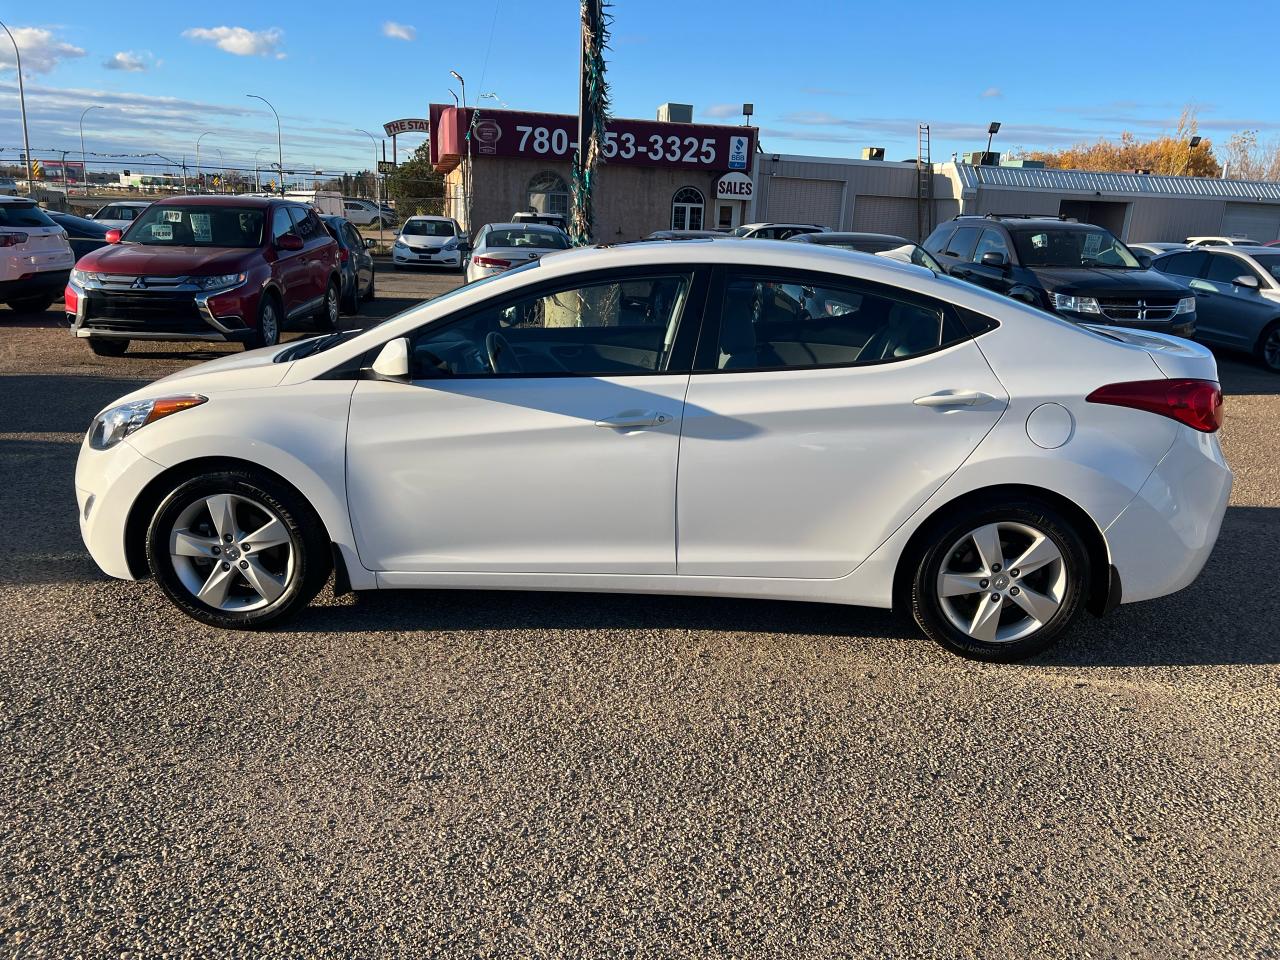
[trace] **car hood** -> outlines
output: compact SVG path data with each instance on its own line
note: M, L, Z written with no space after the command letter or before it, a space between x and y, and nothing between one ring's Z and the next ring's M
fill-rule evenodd
M276 363L273 358L286 346L282 344L228 355L176 372L153 382L113 402L111 406L128 401L191 393L211 396L221 393L274 386L281 382L292 364L288 362Z
M111 245L90 254L78 263L78 268L86 271L116 274L158 276L213 275L240 272L246 259L253 251L239 248L197 247L186 246L164 247L125 243Z
M1157 295L1174 296L1186 295L1186 286L1154 270L1091 268L1061 268L1035 267L1030 269L1049 293L1101 297Z

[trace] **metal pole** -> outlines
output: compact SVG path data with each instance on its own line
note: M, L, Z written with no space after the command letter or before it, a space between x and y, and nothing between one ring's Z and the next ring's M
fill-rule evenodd
M89 179L87 169L87 162L85 148L83 125L85 116L88 112L94 109L103 109L102 105L91 105L82 112L79 123L80 141L81 146L83 175L85 179L83 196L88 196L89 190Z
M29 144L28 129L25 105L25 94L21 63L20 51L15 39L7 26L0 20L0 25L5 31L14 46L16 66L19 87L21 119L22 124L26 171L29 195L33 189L32 162L31 152Z
M278 141L278 161L280 176L279 192L281 196L285 195L283 164L282 141L282 135L279 117L273 105L263 97L257 95L249 94L248 97L258 99L267 104L275 117L277 125Z
M472 228L472 178L473 174L471 150L471 133L472 117L468 111L465 90L465 80L457 71L451 70L450 75L459 82L461 89L461 106L463 115L467 122L466 139L467 153L464 166L463 185L463 204L465 212L466 228L469 232Z
M69 191L66 156L69 151L63 150L61 153L62 179L63 179L64 193L69 202Z
M374 135L357 127L357 131L362 133L369 137L373 146L373 154L374 158L373 173L379 233L379 245L383 244L384 219L382 210L379 177L377 169L378 163L378 140Z
M219 156L220 170L220 177L221 189L219 192L224 191L226 187L226 176L225 159L221 150L221 148L215 148L217 151Z
M208 130L198 136L196 143L195 154L195 167L197 180L203 191L203 183L200 162L200 142L204 136L210 135Z

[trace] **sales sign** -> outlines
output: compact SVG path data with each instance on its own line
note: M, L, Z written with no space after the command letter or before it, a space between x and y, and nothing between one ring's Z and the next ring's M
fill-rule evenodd
M432 161L447 166L468 153L466 141L469 124L472 157L516 157L571 162L578 148L576 116L486 109L477 110L431 105L431 117L438 130L432 138ZM754 150L755 130L751 127L674 123L616 118L608 123L601 146L604 163L702 170L712 172L748 170Z
M729 172L718 179L716 186L716 199L727 199L744 200L751 199L753 192L753 181L746 175L739 172Z

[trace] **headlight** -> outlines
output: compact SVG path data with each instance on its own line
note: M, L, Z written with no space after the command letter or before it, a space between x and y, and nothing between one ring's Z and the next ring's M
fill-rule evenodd
M408 249L406 244L399 240L396 240L394 244L394 248L404 250Z
M1053 303L1056 310L1090 314L1101 314L1100 306L1095 298L1073 296L1053 293Z
M70 282L83 287L87 282L96 281L100 278L98 274L77 269L72 269L70 273Z
M94 450L108 450L145 425L173 414L207 402L207 397L196 395L184 395L147 400L132 401L103 411L94 420L89 431L89 444Z
M1194 296L1193 297L1183 298L1179 301L1174 315L1192 313L1196 310L1196 300Z
M235 273L222 275L193 278L196 285L204 290L215 290L234 286L245 281L246 277L244 273Z
M449 240L443 245L442 250L449 251L455 250L458 244L458 240L456 237Z

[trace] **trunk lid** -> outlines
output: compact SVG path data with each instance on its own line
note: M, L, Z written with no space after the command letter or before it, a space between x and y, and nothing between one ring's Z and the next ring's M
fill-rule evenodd
M1219 382L1218 372L1215 358L1207 348L1197 343L1171 335L1125 327L1118 327L1095 324L1081 324L1091 331L1129 345L1137 347L1147 352L1161 372L1169 379L1198 379Z

